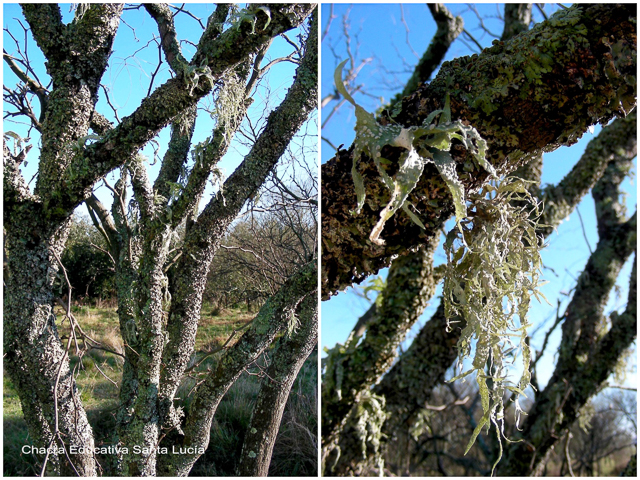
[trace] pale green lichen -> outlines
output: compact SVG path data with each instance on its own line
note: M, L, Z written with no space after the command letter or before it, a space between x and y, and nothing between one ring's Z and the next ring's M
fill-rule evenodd
M387 418L387 414L385 410L385 397L373 394L369 389L362 392L352 413L355 417L354 428L360 442L360 452L363 458L367 458L368 445L373 449L374 463L377 464L381 476L382 476L384 465L384 461L381 454L380 446L383 435L382 428Z
M226 143L231 143L232 133L237 129L238 123L242 118L245 110L245 100L247 96L245 83L241 77L235 72L230 72L224 77L224 82L217 90L217 99L215 104L215 108L210 116L216 120L217 128L221 129Z
M504 393L511 392L515 401L517 427L521 411L518 399L530 384L530 349L526 342L528 322L527 316L532 295L539 300L544 297L538 288L544 283L539 279L542 263L540 255L541 242L536 233L536 222L541 213L540 206L527 190L527 181L520 179L509 178L486 186L479 193L470 196L469 216L460 222L460 229L454 229L448 234L444 247L448 257L444 285L445 316L450 319L460 316L466 321L458 345L460 367L465 358L471 357L473 342L476 348L471 368L449 381L455 381L476 372L483 413L466 448L467 453L483 428L495 424L500 450L496 465L502 456L502 439L509 441L504 434ZM519 353L522 357L523 374L517 384L509 380L507 358L511 364L516 362Z
M13 150L13 154L16 155L23 150L23 144L27 144L31 139L28 137L22 137L16 133L12 131L4 131L3 135L5 142L11 139L14 143Z
M431 423L434 411L425 409L420 409L415 416L409 428L409 433L414 440L418 442L420 436L426 433L430 435L432 434L432 430Z
M338 343L331 349L325 347L324 350L327 355L322 361L324 373L322 377L324 391L334 391L336 400L338 401L342 400L342 384L344 377L344 368L343 363L348 357L354 353L360 337L356 337L352 331L345 344Z
M467 446L468 451L483 428L495 424L500 448L497 464L502 454L502 439L509 441L504 434L504 397L506 392L512 392L516 410L516 427L522 412L518 398L530 384L529 368L531 353L526 341L527 314L532 296L543 297L539 290L541 261L539 251L542 246L536 234L536 221L540 214L539 205L527 191L526 181L519 179L498 180L495 170L486 160L487 144L475 129L458 121L452 122L448 94L443 109L431 112L420 126L380 125L373 116L356 103L346 90L342 78L343 61L335 71L334 78L337 89L356 109L356 121L352 173L357 199L356 214L363 208L365 199L364 181L356 166L363 153L372 158L385 185L391 192L391 199L380 215L380 220L370 233L370 241L380 245L384 243L379 237L386 221L401 207L415 223L424 228L421 221L409 208L407 197L417 184L426 163L433 163L450 190L454 202L457 227L448 234L445 246L449 261L445 273L444 299L447 319L462 316L466 322L458 345L460 361L471 356L473 343L475 351L471 368L450 381L461 379L475 372L481 398L483 414ZM467 196L456 171L457 164L449 153L454 138L473 154L474 162L488 171L496 181L487 185L477 194ZM358 339L350 337L344 346L340 345L328 352L326 376L337 397L341 397L342 370L340 355L355 349ZM403 147L397 172L393 178L386 171L383 164L391 163L380 155L384 146ZM517 384L508 379L508 360L515 362L519 353L522 357L523 373ZM362 415L368 419L368 413L362 410ZM360 439L367 438L362 430Z
M98 141L102 139L104 137L94 134L88 134L88 135L80 137L77 141L75 145L73 146L74 150L78 152L83 150L86 145L87 140L94 140Z
M69 12L74 11L74 17L71 23L74 23L81 20L85 14L89 9L92 5L89 3L72 3Z
M342 70L346 62L345 60L335 69L334 78L337 90L355 107L356 119L352 174L357 200L356 214L360 212L365 202L365 194L364 181L357 168L358 161L363 153L372 158L385 185L391 191L391 199L380 214L380 219L373 229L369 237L372 242L378 245L385 244L380 235L386 222L400 207L420 228L425 228L418 216L410 210L411 204L405 201L418 182L426 164L433 162L446 183L453 197L458 222L466 216L466 210L464 190L456 172L456 163L449 153L454 139L459 140L473 155L476 162L495 177L495 171L486 159L486 143L473 127L465 125L460 121L452 121L448 95L446 99L444 109L431 112L420 126L404 127L398 124L382 125L378 123L373 115L357 104L347 91L342 80ZM389 176L382 164L391 162L380 155L384 146L399 147L405 149L400 157L398 170L394 177ZM437 115L440 119L435 123Z
M251 33L254 35L257 18L257 12L262 11L267 17L267 21L264 27L265 30L271 21L271 10L266 6L258 6L250 5L250 7L239 10L232 10L232 11L229 17L229 22L234 28L239 29L242 23L246 21L250 23L252 28Z
M197 88L200 83L201 78L208 82L211 88L213 88L215 84L215 80L213 76L210 68L208 65L208 58L205 58L202 62L200 66L182 64L184 79L189 92L189 96L193 96L193 91Z
M369 283L362 288L362 292L367 300L371 300L369 297L369 293L374 292L376 295L374 300L377 308L382 308L383 301L384 297L384 292L387 286L387 279L379 275L372 278L367 282Z
M383 461L380 448L381 441L383 436L382 427L387 417L385 410L385 396L374 395L370 390L364 390L357 399L354 408L351 409L349 422L353 425L360 444L360 452L363 457L367 456L368 446L372 448L374 460L381 472L383 471ZM344 345L339 343L330 349L325 346L324 351L328 354L322 361L323 372L322 379L324 392L333 392L337 401L342 401L342 389L345 372L344 362L353 356L355 352L361 337L354 336L356 332L352 332ZM340 456L340 447L336 445L331 448L336 451L337 457L333 465L335 468Z

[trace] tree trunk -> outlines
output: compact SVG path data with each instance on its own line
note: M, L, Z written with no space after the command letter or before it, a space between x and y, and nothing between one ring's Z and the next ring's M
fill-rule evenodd
M267 476L273 450L286 404L292 387L302 366L309 355L317 345L317 295L314 291L302 301L297 312L299 324L281 337L275 347L270 365L263 380L244 442L237 472L238 476Z
M216 368L199 388L186 419L183 434L171 436L171 441L182 453L178 455L162 456L158 468L159 474L173 476L186 476L196 461L208 446L212 419L218 406L224 395L246 367L255 361L276 336L295 321L294 313L302 300L317 289L317 267L314 261L303 268L284 284L276 294L268 299L254 320L249 330L245 332L236 344L226 352Z
M4 292L4 337L5 367L20 396L30 434L39 447L65 448L69 452L70 464L64 455L50 455L54 472L60 475L96 475L96 466L93 454L85 453L71 453L71 449L77 452L82 447L90 449L94 446L93 435L69 366L68 347L61 344L53 313L54 295L53 287L58 267L56 257L60 259L68 230L67 223L53 229L40 223L40 218L27 208L14 209L11 218L5 218L7 233L5 237L9 274Z

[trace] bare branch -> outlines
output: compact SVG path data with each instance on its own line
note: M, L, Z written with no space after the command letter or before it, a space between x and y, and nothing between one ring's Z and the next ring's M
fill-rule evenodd
M413 73L402 92L391 101L391 105L401 98L414 92L420 85L429 80L436 68L440 65L453 41L462 33L464 23L461 17L454 17L443 4L428 4L429 9L437 25L437 30L427 49L417 64Z

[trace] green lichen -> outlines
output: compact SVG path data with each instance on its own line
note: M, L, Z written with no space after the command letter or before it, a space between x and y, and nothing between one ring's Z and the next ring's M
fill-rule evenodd
M381 476L384 468L384 461L381 454L380 446L383 435L382 428L386 420L387 416L385 409L385 397L373 394L370 390L364 390L357 401L356 408L351 411L355 418L354 427L360 443L360 452L363 458L367 458L367 446L370 445L373 450L374 461L377 465Z
M251 33L254 35L258 11L262 11L267 17L267 21L264 27L265 30L271 21L271 10L266 6L257 6L251 5L247 8L232 11L229 17L229 22L234 28L239 29L242 23L246 21L250 23L252 28Z
M343 362L354 353L360 338L355 336L353 331L347 340L344 344L338 343L331 349L325 347L324 350L327 355L322 361L324 373L322 377L323 387L326 392L335 392L335 397L337 401L342 401L342 384L344 377L344 369Z
M216 121L217 127L222 131L226 144L231 143L232 133L237 129L239 120L241 120L246 109L245 102L247 96L245 83L241 75L234 71L225 75L224 82L217 90L217 98L214 111L210 114Z
M430 436L432 432L431 422L432 424L433 410L421 409L415 416L409 429L409 433L414 440L418 442L420 436L427 432Z
M381 308L383 303L385 289L387 288L387 283L386 279L379 275L374 277L370 279L367 285L362 288L362 292L367 300L371 300L369 297L369 293L374 292L376 293L375 300L374 299L377 308Z
M72 23L80 21L84 16L91 6L90 3L73 3L71 6L69 12L74 11L74 17Z
M193 96L193 91L197 88L200 83L200 79L202 78L209 83L210 87L213 88L215 84L215 80L213 76L210 68L208 65L208 58L205 58L202 62L200 66L182 64L184 79L189 92L189 96Z
M95 134L88 134L88 135L80 137L77 141L75 145L73 145L74 151L79 152L83 150L88 140L94 140L98 141L104 138L100 136Z
M18 155L23 149L23 144L28 144L31 138L27 137L22 137L16 133L12 131L6 131L2 134L5 141L13 140L14 143L13 148L13 156ZM29 147L29 145L26 146Z
M448 94L444 109L431 112L420 126L404 127L398 124L380 125L373 115L357 104L347 91L342 80L342 71L346 60L335 69L334 78L337 89L355 108L356 119L352 174L357 198L357 207L353 214L358 214L364 205L365 197L364 181L357 168L358 161L363 153L372 158L382 178L383 183L391 191L391 198L388 204L380 213L380 219L373 229L369 237L372 243L383 246L384 242L380 236L386 222L400 208L421 228L425 228L418 216L409 209L414 206L405 200L415 187L427 163L434 163L446 183L453 197L458 222L466 216L466 210L464 190L456 172L456 163L449 153L454 139L460 141L473 155L476 162L495 177L495 171L486 159L486 143L473 127L465 125L460 121L452 121ZM387 174L383 164L391 162L381 157L381 152L384 146L399 147L405 149L400 157L398 170L393 178ZM439 116L438 123L434 120Z
M532 296L539 300L544 297L538 288L543 284L540 278L541 260L540 253L541 241L536 234L537 220L541 213L539 205L527 190L527 181L517 178L509 178L486 186L478 193L470 196L469 216L460 222L460 228L449 232L444 247L448 257L444 285L445 316L450 319L460 316L466 320L458 345L460 368L464 359L471 357L474 343L475 347L471 368L449 381L455 381L476 372L483 413L466 448L467 453L482 430L495 424L500 450L496 465L502 456L502 439L509 441L504 434L504 396L510 391L515 401L517 427L521 410L518 399L530 384L530 349L526 342L528 322L527 316ZM523 374L517 383L509 380L509 365L516 362L519 353L522 357Z

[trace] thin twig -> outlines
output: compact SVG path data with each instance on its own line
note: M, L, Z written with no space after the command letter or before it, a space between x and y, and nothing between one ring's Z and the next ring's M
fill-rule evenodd
M575 477L572 467L569 448L570 441L573 436L571 432L567 431L564 451L570 476Z
M575 209L578 215L581 225L583 236L585 240L591 255L593 255L593 251L589 242L586 232L583 220L579 210L578 206L576 205Z
M539 11L542 15L545 21L548 20L548 16L544 11L542 6L540 6L545 4L541 4L537 3L535 5Z
M420 56L418 54L411 45L409 37L410 31L408 24L407 24L404 16L404 12L403 5L399 3L401 15L401 21L405 28L406 43L415 57L420 60Z
M119 387L118 383L113 380L104 373L94 361L94 365L99 372L100 373L102 374L104 378L110 382L117 388L119 388Z
M324 39L328 33L329 30L332 22L336 17L337 19L337 15L334 14L334 5L330 3L330 13L329 18L321 37L321 41L324 41Z
M606 388L610 388L623 390L632 391L636 391L637 393L637 388L632 387L628 387L616 385L607 385Z
M83 339L91 341L90 342L94 344L89 346L91 347L89 348L102 350L124 358L124 355L116 351L110 349L106 347L104 347L102 343L94 339L90 336L84 332L76 318L69 312L70 323L72 320L72 330L77 328L79 332ZM58 304L63 308L70 308L62 299L58 297L57 300Z
M465 29L463 29L463 33L477 46L480 51L482 51L483 48L481 44Z
M560 315L560 310L561 302L562 301L558 300L557 305L556 319L554 323L550 329L546 332L541 349L536 351L536 359L532 363L531 370L535 370L537 364L539 360L542 356L547 346L547 344L551 335L555 329L561 322L565 318Z

